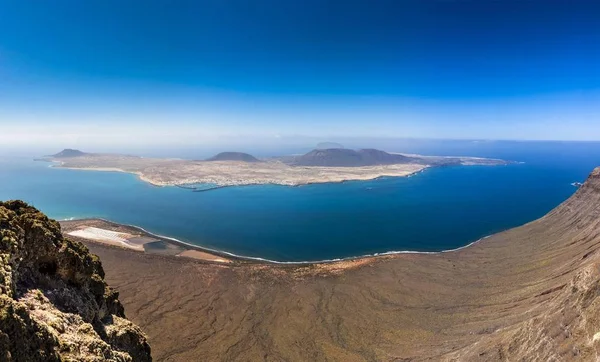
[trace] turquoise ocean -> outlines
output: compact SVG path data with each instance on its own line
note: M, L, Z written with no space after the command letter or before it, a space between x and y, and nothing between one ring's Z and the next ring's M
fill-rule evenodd
M238 255L280 261L308 261L327 260L395 251L440 251L461 247L488 235L526 223L542 216L570 196L576 189L571 183L584 180L594 167L600 165L600 143L516 142L495 142L483 144L444 145L400 150L428 154L495 157L523 162L504 166L461 166L430 169L410 177L290 187L273 185L230 187L203 192L196 192L176 187L156 187L138 180L136 176L122 173L72 170L51 168L48 163L34 162L30 156L0 155L0 200L23 199L56 219L101 217L116 222L139 226L151 232L175 238L189 243Z

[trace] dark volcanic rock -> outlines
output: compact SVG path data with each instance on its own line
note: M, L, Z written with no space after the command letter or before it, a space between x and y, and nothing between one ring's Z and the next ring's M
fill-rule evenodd
M51 157L58 158L65 158L78 157L82 156L87 155L87 153L74 149L65 149L60 152L51 156Z
M388 153L384 151L373 149L362 149L358 151L347 149L342 149L337 148L333 149L316 149L304 155L295 158L293 164L301 166L317 166L340 167L350 167L367 166L391 164L399 164L412 162L410 158L405 156Z
M232 161L253 162L261 162L256 158L250 154L239 152L222 152L206 160L209 161Z
M104 283L104 272L97 256L91 254L83 244L63 238L58 222L50 219L34 208L21 201L0 202L0 361L151 361L150 348L142 331L125 318L123 307L118 299L119 294Z

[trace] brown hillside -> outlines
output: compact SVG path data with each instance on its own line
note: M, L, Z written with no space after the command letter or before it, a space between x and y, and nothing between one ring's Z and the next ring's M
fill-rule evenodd
M108 282L121 291L121 300L132 319L148 334L156 361L395 361L446 360L450 361L553 360L595 360L600 350L600 252L600 169L596 169L575 195L544 217L521 227L500 233L462 250L436 254L406 254L328 264L304 266L242 265L227 266L146 254L90 244L90 249L102 258Z

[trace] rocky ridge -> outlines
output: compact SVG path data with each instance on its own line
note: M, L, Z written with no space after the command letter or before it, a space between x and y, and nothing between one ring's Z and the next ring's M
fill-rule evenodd
M0 202L0 361L151 361L150 348L142 331L125 317L124 310L118 298L119 294L105 283L103 269L98 257L91 254L83 244L62 237L59 223L46 217L43 213L21 201Z

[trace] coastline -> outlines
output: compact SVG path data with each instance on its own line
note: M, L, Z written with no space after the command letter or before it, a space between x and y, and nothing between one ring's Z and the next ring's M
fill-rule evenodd
M303 266L282 266L254 263L231 265L218 265L174 258L164 258L88 243L89 249L101 259L109 282L121 292L120 297L130 317L146 331L158 360L262 360L266 354L288 360L385 360L394 359L451 360L519 360L526 359L593 360L597 354L598 315L599 311L597 267L600 260L600 240L596 215L600 208L600 172L595 172L576 193L540 218L461 247L458 252L408 253L348 262ZM324 344L301 343L305 335Z
M68 222L82 223L86 222L101 221L114 227L126 227L148 236L191 252L186 254L180 253L175 256L184 256L193 255L193 251L210 255L216 258L223 258L242 263L259 263L275 265L303 265L332 264L341 262L358 261L368 259L388 257L396 255L409 254L439 254L455 252L467 248L488 238L493 235L487 235L462 246L453 249L430 251L402 250L391 250L367 254L329 259L317 260L285 261L275 260L254 256L241 255L226 251L189 243L170 236L154 233L139 226L120 223L106 219L94 217L90 218L72 218L61 220L61 223ZM304 184L291 185L283 183L253 183L234 185L216 185L207 189L198 189L186 186L192 184L158 184L147 178L140 172L126 171L119 168L81 168L50 165L52 167L69 169L108 172L116 172L136 175L139 180L160 187L173 186L196 192L203 192L226 187L260 185L270 185L299 187L303 185L369 181L383 178L412 177L436 167L425 165L419 169L402 176L381 175L370 179L332 181L326 180L322 182L311 182ZM145 253L149 251L136 249ZM98 240L89 240L98 243Z
M429 165L419 165L419 169L402 171L397 174L392 174L384 172L377 172L373 174L363 175L365 177L352 177L336 179L332 179L324 178L320 180L312 181L299 181L279 180L239 182L213 182L213 180L201 179L187 180L179 182L163 182L155 180L145 175L140 171L130 171L119 168L111 167L75 167L63 166L64 162L54 161L50 161L61 163L58 165L54 164L49 166L50 168L102 172L115 172L135 175L141 181L159 187L185 187L186 185L201 184L214 184L215 186L205 190L198 190L190 188L193 192L200 192L229 187L259 185L273 185L295 187L316 184L320 184L341 183L351 181L370 181L385 177L410 177L433 167Z
M119 168L91 168L80 167L82 168L74 167L70 167L62 166L63 162L57 161L48 161L55 164L48 165L48 167L57 169L61 169L83 171L106 172L124 173L137 176L138 179L144 182L158 187L175 186L181 186L174 184L175 185L157 183L149 179L145 178L143 174L140 172L127 171ZM38 161L37 159L33 161ZM58 165L54 163L59 163Z
M154 233L136 225L124 224L101 218L70 218L63 220L58 220L62 225L66 223L80 223L100 221L114 227L122 227L135 230L145 235L183 248L187 251L196 251L208 254L217 257L225 258L238 263L246 263L276 265L299 266L342 263L345 262L358 262L370 259L383 258L389 257L397 255L411 254L432 255L456 252L470 247L493 236L499 234L497 233L482 237L463 246L451 249L436 251L412 251L410 250L390 251L339 258L309 261L282 261L274 260L258 257L246 256L202 246L188 243L172 237ZM87 239L91 242L107 245L111 245L100 241ZM145 253L149 252L132 248L120 247L127 249ZM210 260L200 258L201 260L210 261Z

